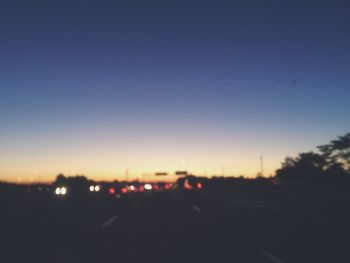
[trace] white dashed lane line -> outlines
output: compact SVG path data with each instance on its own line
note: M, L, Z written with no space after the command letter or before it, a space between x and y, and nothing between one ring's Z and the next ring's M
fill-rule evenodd
M112 217L106 221L101 225L101 228L102 230L108 227L109 226L119 218L116 216L114 216Z
M201 209L198 207L194 205L193 204L193 208L196 212L200 213L198 212L201 212Z
M271 261L271 262L276 263L283 263L285 262L281 260L275 256L268 252L262 249L261 248L260 253L263 255Z

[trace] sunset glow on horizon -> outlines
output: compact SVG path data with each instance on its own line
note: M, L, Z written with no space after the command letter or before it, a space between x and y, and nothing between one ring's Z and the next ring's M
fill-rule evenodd
M255 177L260 170L260 154L264 155L264 176L271 176L286 156L296 154L307 149L311 149L329 139L321 137L306 142L302 135L282 133L280 137L270 138L269 133L257 135L253 132L237 138L233 135L227 134L226 129L219 135L217 129L201 128L197 131L184 126L180 130L169 127L140 130L135 130L127 135L121 131L113 130L107 131L103 129L93 131L80 123L84 134L80 134L80 128L69 132L54 130L50 131L48 137L41 137L41 133L26 135L24 131L23 134L11 135L22 139L14 143L10 138L3 145L2 152L6 152L6 157L1 159L0 173L2 180L18 182L45 182L54 180L55 176L60 173L67 175L83 175L96 180L125 180L127 172L129 180L143 179L144 173L147 180L176 180L176 176L159 177L149 176L157 172L166 172L171 174L178 170L185 170L195 175L204 176L236 176ZM234 130L244 135L244 127L238 128ZM289 141L298 142L291 146Z

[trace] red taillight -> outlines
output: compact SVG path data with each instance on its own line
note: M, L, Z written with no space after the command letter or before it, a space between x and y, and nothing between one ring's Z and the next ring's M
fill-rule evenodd
M202 189L202 183L198 182L197 185L197 189Z
M165 184L164 187L167 191L168 190L171 188L171 185L169 184Z
M140 185L142 186L139 186L139 191L142 192L144 191L144 186Z
M115 194L116 192L114 188L112 187L111 186L108 190L109 193L111 194Z
M125 194L125 192L126 194L128 190L126 189L128 188L123 187L121 189L121 193Z
M184 183L184 188L187 190L191 190L192 188L192 187L186 180Z
M156 184L154 184L152 188L156 190L159 190L159 186Z

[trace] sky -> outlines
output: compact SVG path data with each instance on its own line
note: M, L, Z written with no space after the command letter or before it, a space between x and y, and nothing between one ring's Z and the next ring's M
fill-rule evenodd
M199 175L242 175L253 178L260 169L259 155L264 155L264 175L273 175L285 157L308 151L350 131L350 5L348 1L180 1L30 1L2 0L0 10L0 179L14 181L51 181L58 173L71 174L83 174L96 180L123 179L128 168L129 178L139 178L144 174L163 171L187 170Z

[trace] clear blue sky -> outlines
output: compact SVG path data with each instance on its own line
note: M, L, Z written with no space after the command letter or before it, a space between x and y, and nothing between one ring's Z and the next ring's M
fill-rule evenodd
M336 137L350 131L350 3L346 1L74 1L5 1L0 4L0 178L15 180L21 177L33 180L52 178L56 173L83 173L96 178L110 178L122 175L127 167L135 178L143 172L186 168L196 173L220 173L223 165L227 174L254 176L259 168L259 154L264 153L267 173L272 174L286 155L294 155L301 151L307 151Z

